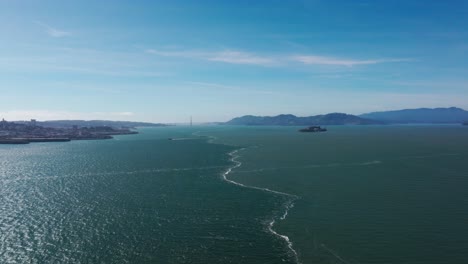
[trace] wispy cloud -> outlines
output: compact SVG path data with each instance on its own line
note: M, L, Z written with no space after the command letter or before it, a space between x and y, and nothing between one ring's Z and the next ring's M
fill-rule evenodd
M73 35L70 32L66 31L60 30L49 25L43 22L39 21L32 21L36 24L42 27L49 36L57 38L65 37Z
M311 55L296 55L289 58L294 61L309 65L320 65L341 66L345 66L349 67L361 65L368 65L384 63L400 62L411 61L411 59L366 59L362 60L352 59L346 59L331 57Z
M177 57L197 59L234 64L254 65L263 66L270 66L274 65L278 63L277 59L272 57L263 56L248 52L232 50L214 51L166 51L151 49L145 51L150 54L169 57Z
M266 57L264 57L249 53L237 51L222 51L212 55L208 60L222 62L234 64L248 64L266 66L270 66L276 64L275 59Z
M284 66L292 63L293 62L298 62L307 65L336 66L344 66L349 67L363 65L369 65L385 63L391 63L412 61L412 59L404 58L367 59L348 59L324 56L316 55L290 55L286 54L266 55L260 55L255 53L235 50L211 51L178 50L165 50L147 49L146 53L160 56L185 58L228 63L233 64L255 65L262 66Z
M40 48L41 52L35 56L15 55L0 58L0 70L6 72L46 72L55 74L64 72L68 73L88 75L116 76L121 77L147 77L151 78L172 75L167 69L162 70L155 61L145 56L139 52L117 52L106 50L81 49L58 47ZM31 51L38 47L30 47Z

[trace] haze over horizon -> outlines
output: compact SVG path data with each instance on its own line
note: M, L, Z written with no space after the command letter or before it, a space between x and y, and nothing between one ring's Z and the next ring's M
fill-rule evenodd
M468 32L466 28L468 3L464 1L362 1L353 3L344 0L322 1L200 1L196 3L184 1L143 1L136 4L129 1L97 2L93 1L6 1L0 2L0 29L2 33L0 44L0 91L2 95L0 118L15 120L97 119L160 122L186 122L192 115L197 122L226 121L237 116L290 114L305 116L335 112L358 114L377 111L425 107L457 107L468 109Z

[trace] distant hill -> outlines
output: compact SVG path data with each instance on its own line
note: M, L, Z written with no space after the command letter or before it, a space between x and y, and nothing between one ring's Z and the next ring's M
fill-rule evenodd
M392 111L376 112L360 115L360 117L368 119L377 120L389 123L462 123L468 121L468 112L460 108L452 107L448 108L430 108L408 109Z
M383 122L362 118L357 116L340 113L329 113L331 114L320 115L305 117L298 117L294 115L286 114L275 116L255 116L249 115L235 118L225 123L225 125L261 125L294 126L326 125L359 125L380 124Z
M39 126L57 128L67 128L72 127L75 125L79 127L88 127L107 126L116 128L127 127L131 128L138 127L152 127L167 126L164 124L153 123L141 122L119 121L97 120L56 120L52 121L38 121L37 124ZM31 123L28 121L15 121L15 123L24 123L22 124Z

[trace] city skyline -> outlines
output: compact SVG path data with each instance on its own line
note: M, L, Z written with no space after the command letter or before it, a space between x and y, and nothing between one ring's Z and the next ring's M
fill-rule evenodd
M468 54L466 22L468 4L462 1L443 2L439 1L399 1L386 1L258 1L254 3L247 1L170 1L150 1L137 4L127 1L115 1L111 4L88 1L64 2L56 1L7 1L0 3L0 28L3 35L0 44L0 91L3 99L0 108L0 117L8 120L99 119L173 123L188 122L190 115L198 122L223 121L246 114L261 115L293 114L303 116L339 112L355 114L377 111L425 107L468 107Z

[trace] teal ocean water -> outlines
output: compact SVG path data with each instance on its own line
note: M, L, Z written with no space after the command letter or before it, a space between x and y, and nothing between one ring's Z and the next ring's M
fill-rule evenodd
M218 127L176 127L141 129L141 134L118 137L114 140L0 146L0 263L332 263L430 263L468 263L468 128L455 126L364 126L330 127L326 134L298 133L294 127Z

